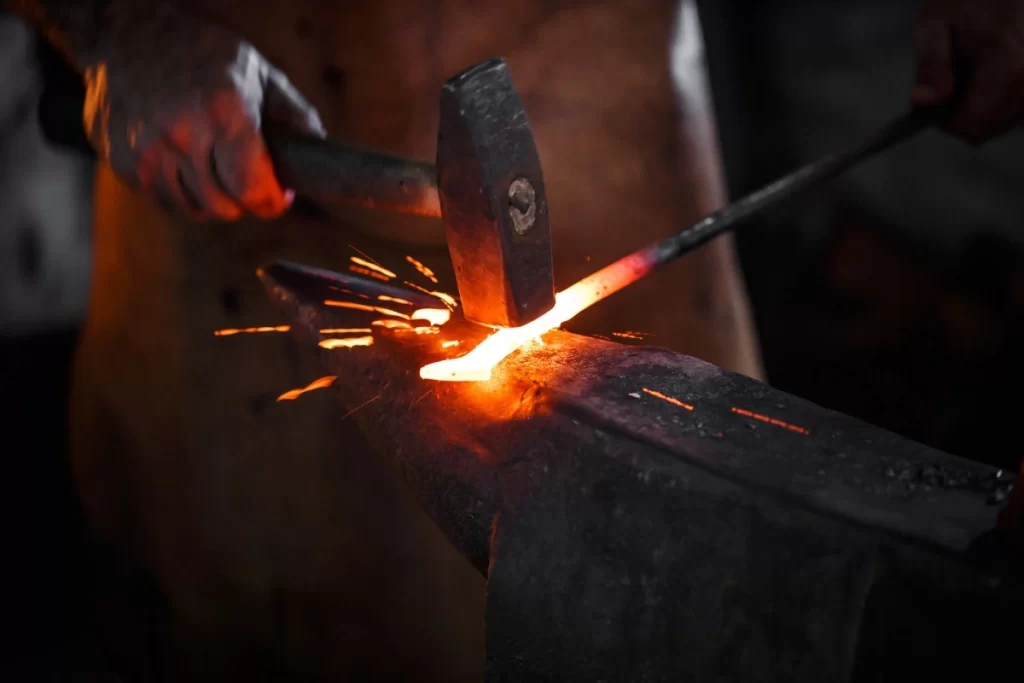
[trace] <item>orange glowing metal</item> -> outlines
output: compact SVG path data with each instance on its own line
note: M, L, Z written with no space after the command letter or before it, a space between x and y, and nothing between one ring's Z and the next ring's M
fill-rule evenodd
M423 320L433 325L438 326L443 325L449 321L451 317L451 311L447 309L419 309L414 312L411 317L414 320Z
M325 376L314 381L305 387L291 390L281 395L277 398L277 402L292 400L296 399L303 394L307 392L328 387L338 378L335 376Z
M425 277L437 285L438 281L432 270L411 256L407 256L406 259L411 264Z
M377 297L379 301L391 302L406 305L414 305L409 301L404 299L393 297L386 295L380 295Z
M809 435L810 431L802 427L788 423L784 421L737 407L732 407L731 411L735 414L757 420L801 434L805 435Z
M359 266L353 265L348 268L350 272L351 272L385 282L389 281L388 277L372 270Z
M320 334L363 334L372 333L372 329L368 328L330 328L319 330Z
M552 310L532 322L520 327L503 329L488 337L469 353L464 356L432 363L421 368L420 377L440 381L487 381L490 377L492 368L509 355L528 342L559 326L590 306L620 290L653 270L656 261L646 251L630 255L581 280L556 295L556 302Z
M689 411L694 411L694 406L682 402L675 398L645 387L641 390L647 394Z
M378 326L390 329L402 329L413 328L410 323L398 320L383 319L371 322L371 326Z
M231 336L241 334L270 333L281 332L289 332L290 326L284 325L282 326L268 326L244 328L233 328L214 330L214 336Z
M432 291L408 281L404 281L404 284L412 288L439 299L451 308L455 309L458 305L457 300L452 295L439 291Z
M318 345L322 348L329 349L363 347L372 345L374 341L373 336L363 336L361 337L355 337L328 339L320 341Z
M393 272L375 263L359 257L353 256L350 259L352 263L378 273L390 279L393 279L397 277Z
M460 345L460 340L451 340L442 342L441 347L444 348L451 348L456 347Z
M410 316L389 309L352 302L329 300L325 300L323 305L327 306L345 308L356 310L375 312L394 317L409 320Z

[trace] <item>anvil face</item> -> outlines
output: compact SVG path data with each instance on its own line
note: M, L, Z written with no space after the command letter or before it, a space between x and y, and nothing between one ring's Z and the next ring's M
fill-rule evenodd
M479 64L449 80L442 89L437 159L439 197L447 241L466 318L490 326L516 327L529 323L550 310L555 304L551 241L546 196L540 161L526 116L503 60L495 59Z

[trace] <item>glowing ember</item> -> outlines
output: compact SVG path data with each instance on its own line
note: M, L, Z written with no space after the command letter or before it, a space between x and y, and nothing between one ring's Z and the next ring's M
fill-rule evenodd
M351 302L331 300L326 300L322 303L326 306L346 308L356 310L376 312L381 314L404 319L409 320L410 316L389 309Z
M410 323L398 320L383 319L371 322L371 326L378 326L390 329L400 329L413 328Z
M444 348L449 348L456 347L460 345L460 340L451 340L442 342L441 347Z
M390 279L393 279L397 277L394 273L373 262L354 256L350 257L352 263L378 273Z
M406 259L411 264L425 277L437 285L438 281L433 271L411 256L407 256Z
M330 328L319 330L320 334L363 334L372 333L372 329L368 328Z
M423 320L428 322L432 325L442 326L449 321L451 317L451 311L447 309L419 309L414 312L411 317L414 320Z
M616 337L634 340L644 340L644 333L625 331L627 332L613 332L612 335Z
M413 305L413 303L407 300L386 295L380 295L377 297L379 301L391 302L406 305Z
M449 294L439 291L432 291L408 281L404 281L404 284L412 288L439 299L451 308L456 308L458 304L457 300Z
M641 390L647 394L660 399L678 407L682 408L688 411L694 411L694 407L692 405L684 403L672 397L651 389L645 387Z
M788 423L784 421L737 407L732 407L731 412L735 414L753 419L786 429L790 431L804 435L809 435L810 431L802 427Z
M347 269L351 272L384 282L388 282L389 278L379 273L360 266L352 265Z
M277 398L277 402L292 400L296 399L303 394L312 391L329 387L338 378L335 376L325 376L314 381L305 387L291 390L281 395Z
M372 336L364 336L360 337L339 338L331 339L326 339L319 342L319 346L326 349L349 348L368 346L373 345L374 339Z
M559 326L593 304L611 295L650 272L656 262L657 255L651 248L628 256L583 279L556 295L556 303L553 309L533 322L520 327L503 329L488 337L469 353L462 357L440 361L421 367L420 377L441 381L487 381L490 377L492 368L509 355L528 342Z
M216 336L231 336L241 334L270 333L288 332L291 327L287 325L281 326L270 326L243 328L232 328L216 330L212 333Z

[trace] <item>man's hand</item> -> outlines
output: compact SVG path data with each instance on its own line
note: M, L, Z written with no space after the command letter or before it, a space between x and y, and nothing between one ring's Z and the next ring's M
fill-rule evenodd
M924 0L915 28L914 45L917 62L917 72L911 98L914 106L942 105L956 97L951 115L946 124L947 130L973 144L979 144L1011 130L1024 119L1024 0Z
M13 8L36 25L84 75L87 89L84 116L88 136L99 153L122 179L195 219L233 220L247 213L268 219L286 211L292 197L278 183L260 131L264 118L319 136L325 135L317 112L273 66L252 46L223 29L187 13L168 0L6 0Z

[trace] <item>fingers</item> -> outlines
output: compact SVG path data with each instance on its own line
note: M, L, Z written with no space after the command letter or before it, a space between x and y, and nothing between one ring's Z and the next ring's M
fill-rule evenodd
M316 109L307 101L281 72L271 68L268 74L264 103L264 117L277 123L317 137L326 137L326 131Z
M911 92L911 102L914 107L926 107L941 104L953 96L956 88L953 47L953 29L945 20L924 16L914 28L914 48L916 60L916 71L914 85Z
M219 140L213 146L211 164L217 182L247 211L260 218L271 219L283 214L290 206L294 194L284 190L279 183L274 172L273 165L261 135L255 127L247 124L230 137Z

